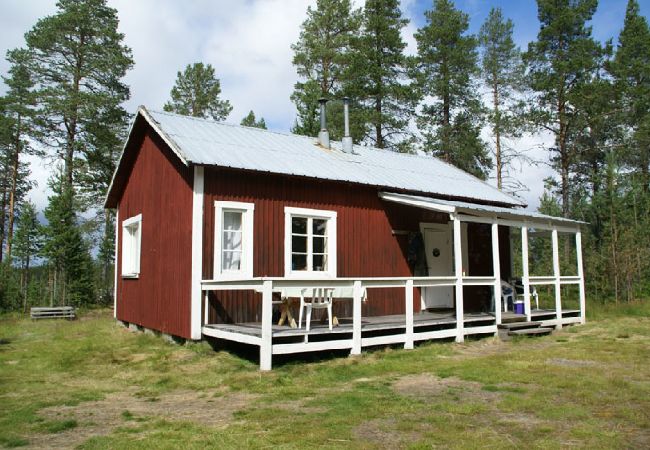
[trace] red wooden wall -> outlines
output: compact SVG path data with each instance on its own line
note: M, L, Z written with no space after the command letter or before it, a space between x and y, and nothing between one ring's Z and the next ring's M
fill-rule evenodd
M116 263L118 272L117 295L117 318L121 320L182 337L190 338L191 239L192 223L192 187L193 179L191 169L184 166L160 139L147 126L140 129L131 141L129 151L135 153L132 169L119 202L119 217L120 221L118 247L121 247L121 221L142 213L141 252L140 275L138 279L125 279L121 278L121 248Z
M206 168L205 179L204 278L213 278L214 202L220 200L255 203L254 220L254 276L284 276L284 207L288 206L337 211L337 277L355 277L408 276L412 274L407 262L407 236L393 236L392 230L419 231L419 221L442 222L448 220L445 216L382 201L376 188L348 184L213 168ZM229 292L212 295L210 322L222 322L259 321L261 309L259 294ZM383 289L369 291L369 301L364 304L364 316L404 313L404 294L402 289ZM417 311L420 306L420 297L416 292L414 304Z
M254 276L284 277L284 207L289 206L337 211L337 277L356 277L408 276L412 274L407 262L408 240L406 235L393 235L392 230L419 231L420 222L447 223L447 215L386 202L378 198L378 188L334 182L211 167L205 168L203 279L212 279L213 269L215 200L224 200L254 203ZM192 169L184 166L161 139L146 126L140 124L132 136L128 156L132 167L119 201L119 222L141 213L143 217L141 265L140 277L136 279L117 279L117 319L187 338L190 336L191 252L192 214ZM211 294L210 323L260 321L261 297L252 292ZM492 267L489 228L471 223L467 231L470 256L470 275L490 275ZM402 289L369 290L369 301L363 305L363 315L400 314L404 312L404 294ZM490 291L465 288L466 310L480 310L489 300ZM507 274L510 261L506 228L500 229L502 274ZM339 317L351 315L351 302L341 302L337 307ZM414 297L414 310L420 310L420 296L416 289ZM117 269L121 268L121 251L118 247ZM121 225L118 242L121 247Z

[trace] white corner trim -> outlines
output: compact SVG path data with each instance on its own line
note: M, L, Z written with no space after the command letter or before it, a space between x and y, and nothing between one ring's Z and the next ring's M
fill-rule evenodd
M231 201L215 201L214 253L213 276L214 280L221 279L253 278L254 221L254 211L255 207L254 203L250 203ZM223 211L242 211L242 268L238 271L232 271L224 272L222 268L222 261L221 257L222 245L221 234L223 226Z
M297 279L330 278L336 278L337 274L337 212L332 210L321 210L292 207L285 207L284 251L285 273L285 277ZM328 230L327 234L328 250L328 271L293 271L291 263L292 244L291 235L291 218L295 216L300 217L323 219L328 220ZM311 242L307 242L310 249L311 247Z
M115 218L115 223L114 250L114 315L113 313L114 318L117 318L117 311L118 281L119 268L122 265L118 265L119 257L118 259L119 239L119 202L116 209Z
M203 237L203 213L204 191L204 166L194 166L194 172L192 204L192 224L191 255L192 259L191 276L191 317L190 330L191 338L195 340L201 339L202 300L201 281L202 277Z

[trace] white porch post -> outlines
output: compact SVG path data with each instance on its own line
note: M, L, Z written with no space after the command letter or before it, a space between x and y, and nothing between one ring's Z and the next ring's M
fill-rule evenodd
M524 305L527 321L531 321L532 316L531 312L530 293L529 263L528 244L528 227L527 224L521 227L522 253L522 281L524 292Z
M361 355L361 312L362 292L361 281L355 280L353 287L353 331L352 342L351 355Z
M272 280L266 280L263 282L262 297L261 338L260 353L260 370L264 371L268 371L272 369Z
M455 269L456 283L455 287L456 301L456 321L457 331L456 342L464 342L464 315L463 292L463 285L462 248L461 225L461 221L455 216L453 216L453 228L454 250Z
M121 268L118 265L119 231L119 202L116 209L115 218L115 230L114 265L114 318L118 317L117 316L117 307L118 285L118 274Z
M575 235L576 248L577 262L577 272L579 279L579 290L580 310L580 314L581 322L583 325L586 321L586 309L585 286L584 273L582 255L582 245L581 232L578 228Z
M194 166L193 196L192 203L192 217L191 256L192 260L191 275L191 292L190 296L191 304L190 334L192 339L197 340L201 339L202 333L202 307L201 309L202 297L201 283L202 277L203 240L203 211L204 189L204 166Z
M553 267L555 291L555 304L557 324L555 329L562 329L561 321L562 317L561 292L559 253L558 232L556 227L553 227L552 232Z
M405 287L405 318L406 322L405 333L405 338L404 349L414 349L413 336L414 319L413 306L413 279L407 279Z
M493 267L493 275L495 279L494 288L494 298L495 318L497 325L502 323L502 318L501 276L500 267L499 239L498 232L498 223L495 219L492 225L492 245Z
M204 319L203 323L208 325L209 321L209 292L207 291L203 291L203 295L202 296L204 304Z

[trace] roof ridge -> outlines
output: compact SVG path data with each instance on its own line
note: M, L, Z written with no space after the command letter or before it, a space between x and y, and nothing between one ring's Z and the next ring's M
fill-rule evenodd
M313 137L295 134L295 133L272 130L238 124L222 121L217 121L213 119L185 115L166 111L161 111L151 109L147 111L157 114L180 117L185 119L203 122L235 128L240 128L265 133L269 133L306 139L313 140L316 138Z

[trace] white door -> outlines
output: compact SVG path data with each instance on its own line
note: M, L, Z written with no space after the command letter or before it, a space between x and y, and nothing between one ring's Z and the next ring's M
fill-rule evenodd
M422 224L421 227L424 243L428 272L429 276L448 276L453 275L452 236L452 229L447 225ZM423 308L453 308L453 286L422 287L422 292Z

